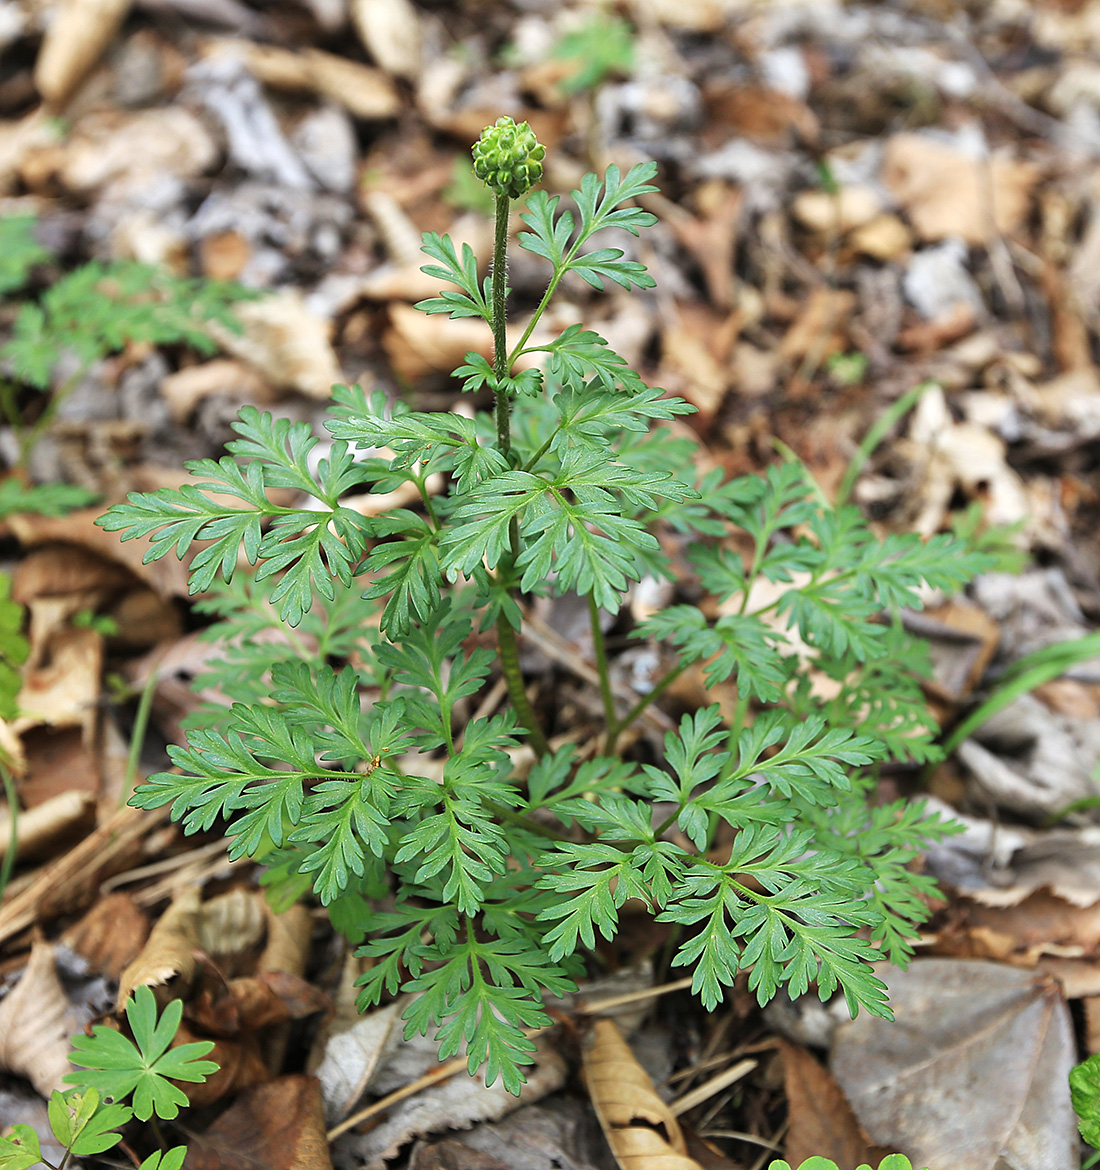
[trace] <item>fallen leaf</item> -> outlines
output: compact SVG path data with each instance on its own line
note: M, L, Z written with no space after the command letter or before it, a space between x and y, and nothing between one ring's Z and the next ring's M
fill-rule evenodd
M535 1065L527 1070L527 1079L518 1098L507 1091L499 1080L491 1087L486 1087L483 1068L471 1078L463 1067L449 1078L428 1087L388 1108L384 1118L364 1133L348 1132L337 1138L334 1146L340 1159L354 1159L363 1170L384 1170L385 1163L415 1138L439 1131L463 1129L482 1121L500 1119L526 1103L537 1101L565 1085L567 1066L549 1038L543 1035L536 1037ZM387 1093L417 1081L426 1071L438 1067L438 1043L432 1038L417 1035L397 1045L389 1059L378 1069L369 1086L372 1092Z
M261 892L238 886L203 903L197 919L198 943L199 948L219 961L224 958L233 959L260 945L266 933L267 921L263 906L264 897Z
M399 1039L403 1025L400 1018L407 1003L406 999L397 999L389 1004L363 1015L350 1027L331 1035L325 1045L323 1057L315 1072L320 1082L327 1122L332 1125L348 1114L359 1101L381 1063L388 1058Z
M197 971L195 952L199 947L200 891L192 886L178 895L154 926L146 944L135 960L122 972L117 999L117 1010L121 1011L137 986L150 986L157 994L160 1007L171 998L185 998Z
M906 972L889 966L878 973L887 985L895 1023L864 1015L837 1028L830 1065L861 1123L874 1141L903 1151L915 1164L966 1170L994 1170L1009 1164L1016 1170L1050 1170L1077 1165L1078 1137L1066 1078L1076 1059L1072 1025L1060 990L1051 978L989 962L943 959L916 960Z
M247 1090L202 1134L193 1137L189 1143L187 1159L188 1170L254 1170L262 1166L266 1170L332 1170L324 1123L319 1085L314 1077L289 1076Z
M0 1068L27 1078L41 1095L48 1098L55 1089L65 1088L62 1078L73 1069L68 1060L70 1036L74 1028L69 1002L56 971L52 945L38 941L32 948L29 959L17 984L0 1003Z
M62 937L62 942L87 961L92 970L103 974L112 979L118 979L122 971L139 954L147 939L150 931L148 916L139 908L130 895L124 892L113 892L100 899L81 919L68 929Z
M491 333L483 321L470 319L449 320L441 316L428 316L407 305L395 302L389 308L390 325L383 335L383 344L396 376L410 382L415 382L430 373L449 372L462 362L466 352L472 350L490 359L492 350Z
M893 135L886 144L882 178L899 204L905 209L921 238L930 242L958 236L971 245L986 245L995 233L1011 235L1020 229L1029 211L1031 192L1041 175L1037 167L996 152L987 159L976 158L957 147L917 132Z
M651 1079L635 1058L618 1027L612 1020L595 1020L582 1050L584 1074L589 1094L609 1145L622 1170L702 1170L698 1162L688 1156L679 1124L666 1103L657 1095Z
M53 14L46 31L35 67L35 85L45 100L55 109L63 106L88 74L123 23L131 5L131 0L64 0Z
M378 64L388 72L397 76L412 79L420 73L421 35L418 13L409 0L351 0L351 16L356 29L363 43Z
M216 359L191 366L185 367L164 377L159 384L160 395L168 402L177 423L184 423L203 400L213 395L223 395L234 400L265 404L272 398L269 383L253 368L240 361L229 359Z
M285 288L260 300L237 306L236 315L243 328L243 334L236 334L220 326L210 325L210 330L225 350L255 367L273 386L298 392L315 399L327 401L331 396L333 385L342 381L342 373L330 339L331 327L311 310L297 289Z
M860 1126L849 1102L833 1076L806 1048L781 1040L785 1090L788 1103L788 1127L784 1152L786 1160L796 1166L816 1155L832 1159L840 1166L854 1166L867 1162L876 1165L889 1150L872 1145Z

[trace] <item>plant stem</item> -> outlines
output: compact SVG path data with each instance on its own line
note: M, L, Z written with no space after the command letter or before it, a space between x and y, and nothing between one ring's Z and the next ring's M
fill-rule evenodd
M609 740L616 725L616 713L609 672L609 666L602 629L600 623L599 608L592 594L588 598L590 621L606 724L606 736Z
M492 326L494 341L494 369L498 382L495 395L497 433L499 449L510 466L513 458L511 442L511 403L503 384L510 371L510 359L507 348L506 309L506 261L510 200L507 195L496 195L495 241L491 273L492 297ZM526 694L520 669L516 631L502 612L497 621L498 653L511 700L521 722L528 731L531 745L539 758L551 749ZM510 555L503 560L500 570L505 579L510 578L519 552L518 524L514 519L510 526Z
M11 821L10 837L8 847L0 864L0 899L6 890L15 866L18 847L18 813L19 807L18 796L13 778L5 762L0 761L0 777L8 802Z
M510 200L508 196L498 194L496 198L494 250L491 273L492 295L492 325L494 344L494 370L498 383L495 393L496 421L499 448L507 463L511 464L512 458L510 427L511 403L503 384L510 372L510 361L507 346L506 309L507 277L506 272Z
M539 758L549 753L549 744L539 725L525 690L519 664L516 633L503 612L497 619L498 651L504 675L507 682L510 697L521 722L527 730L532 747Z
M660 679L649 692L640 699L622 719L616 720L610 725L605 745L605 752L611 754L619 735L637 719L686 669L686 663L673 668Z

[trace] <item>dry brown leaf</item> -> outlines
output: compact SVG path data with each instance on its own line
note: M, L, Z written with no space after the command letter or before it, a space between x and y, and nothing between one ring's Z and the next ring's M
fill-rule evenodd
M466 352L471 350L491 358L491 335L484 322L471 319L450 320L440 316L428 316L405 304L395 303L389 307L390 326L383 335L383 343L397 377L413 382L432 372L449 372L462 362Z
M259 1165L268 1170L332 1170L325 1129L318 1081L311 1077L292 1075L246 1091L204 1134L193 1137L189 1145L187 1160L189 1170L255 1170Z
M908 227L895 215L882 214L852 231L846 243L856 252L886 262L900 260L912 250L912 236Z
M838 233L845 234L870 223L878 217L883 210L882 198L872 189L861 185L850 184L842 187L835 194L822 190L810 190L800 193L791 203L791 213L800 224L812 231L824 234Z
M54 108L62 107L81 84L121 26L131 6L131 0L64 0L49 23L35 66L35 85L45 100Z
M202 904L197 921L199 949L214 957L234 957L259 946L266 932L266 917L263 906L264 896L260 892L238 886Z
M858 302L855 294L851 291L820 286L811 293L799 315L782 340L778 352L781 359L790 362L801 361L811 354L816 354L818 363L831 354L844 348L845 329L848 319L854 314Z
M13 731L20 732L42 724L53 727L81 727L87 744L94 742L103 665L103 638L96 630L84 628L67 628L50 640L48 662L26 671L19 697L20 714L12 724Z
M43 543L22 557L12 575L11 598L23 606L41 597L55 597L90 591L116 591L132 585L133 575L115 560L108 560L94 551L67 543Z
M944 959L917 959L906 972L888 966L878 972L887 986L895 1023L864 1015L837 1028L830 1067L872 1140L905 1152L915 1165L970 1170L992 1170L1010 1164L1018 1170L1049 1170L1077 1165L1078 1133L1069 1095L1068 1074L1076 1059L1072 1025L1059 988L1049 977L988 962Z
M54 1090L64 1088L62 1077L73 1070L68 1059L70 1035L73 1029L68 998L56 973L53 948L47 943L37 942L33 947L27 964L19 981L0 1003L0 1067L9 1072L25 1076L42 1096L48 1098Z
M873 1145L862 1130L844 1093L830 1072L804 1047L780 1040L785 1089L787 1097L789 1126L785 1142L784 1157L795 1167L814 1155L830 1158L840 1166L854 1166L866 1163L876 1165L889 1150Z
M412 80L420 73L421 34L418 14L409 0L351 0L351 13L353 22L361 40L376 62L389 73Z
M614 1156L622 1170L702 1170L698 1162L688 1156L679 1124L666 1103L657 1095L651 1079L635 1058L618 1027L612 1020L596 1020L583 1047L583 1067L589 1095Z
M265 898L261 898L267 925L266 943L257 963L257 972L278 971L303 976L308 964L312 941L312 920L308 909L301 903L296 903L283 911L275 912Z
M124 892L113 892L100 899L87 914L65 932L61 940L87 961L92 969L112 979L118 979L123 971L140 952L148 937L150 930L148 916L139 908L130 895Z
M187 568L174 557L166 557L146 565L141 562L148 545L142 541L120 542L116 533L109 533L94 523L103 514L103 506L72 512L62 517L47 517L12 514L6 522L23 546L34 547L55 542L64 542L90 550L127 567L140 579L146 582L163 596L188 596ZM181 472L174 481L177 487L184 477Z
M187 992L196 975L197 966L195 953L199 946L200 891L196 888L189 888L177 896L155 925L146 944L135 960L122 972L117 999L117 1010L121 1011L137 986L150 986L157 995L161 1008L171 998L186 998Z
M295 289L287 288L259 300L238 306L235 312L245 332L236 335L223 327L210 328L224 349L253 366L275 386L298 392L315 399L329 400L333 385L342 381L340 366L330 340L330 326L307 307L301 293Z
M180 105L132 112L113 110L90 114L82 118L64 148L46 148L37 159L32 155L26 162L36 164L36 176L26 175L27 181L40 188L55 179L71 192L87 195L108 188L113 196L139 197L168 174L182 179L195 178L213 166L219 157L218 144L199 118Z
M987 160L976 159L954 147L919 133L902 133L887 140L883 169L883 180L909 216L921 238L929 242L959 236L971 245L986 245L995 234L1012 235L1023 225L1029 210L1031 192L1041 175L1037 167L996 153Z
M353 116L366 120L386 119L395 116L401 107L399 95L390 77L383 71L319 49L307 48L300 52L249 42L231 42L243 56L249 70L259 81L274 88L289 90L306 90L321 94L346 108Z

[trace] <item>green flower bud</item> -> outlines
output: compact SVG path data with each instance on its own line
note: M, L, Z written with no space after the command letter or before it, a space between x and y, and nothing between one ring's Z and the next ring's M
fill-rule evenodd
M516 124L512 118L502 115L493 126L485 128L473 148L474 172L494 193L516 199L525 194L542 176L545 147L539 143L527 122Z

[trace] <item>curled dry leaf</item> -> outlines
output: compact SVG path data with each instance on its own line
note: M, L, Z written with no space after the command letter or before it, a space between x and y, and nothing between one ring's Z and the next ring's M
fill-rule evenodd
M69 1001L56 972L53 947L43 942L33 945L28 963L18 983L0 1003L0 1067L14 1074L25 1076L42 1096L47 1097L56 1089L63 1088L62 1077L73 1070L68 1059L70 1034L73 1030Z
M193 887L186 890L175 899L155 925L145 946L135 960L122 972L116 1006L121 1011L135 988L144 985L161 990L158 1002L186 992L195 976L197 967L195 953L199 945L200 892ZM165 994L168 984L172 984L172 993Z
M331 1125L346 1116L359 1101L382 1061L390 1055L400 1036L401 1014L407 1002L403 997L362 1016L350 1027L332 1034L325 1045L323 1059L316 1071L320 1082L326 1117Z
M267 925L267 936L265 946L257 963L258 972L284 972L303 977L308 963L312 940L312 921L308 910L302 903L296 903L282 912L275 912L265 898L260 897Z
M584 1071L590 1097L613 1154L622 1170L701 1170L700 1164L687 1155L685 1142L678 1123L668 1106L657 1094L649 1076L637 1061L615 1023L610 1020L596 1020L583 1050Z
M121 26L131 6L131 0L63 0L47 29L35 67L35 85L48 104L55 108L62 107L75 91L96 63L104 50Z
M238 886L202 904L197 920L198 946L210 956L235 958L261 944L266 931L267 920L263 907L264 899L261 893Z

